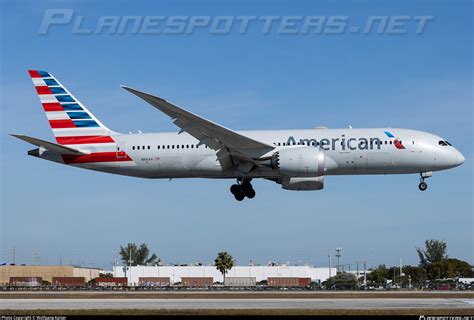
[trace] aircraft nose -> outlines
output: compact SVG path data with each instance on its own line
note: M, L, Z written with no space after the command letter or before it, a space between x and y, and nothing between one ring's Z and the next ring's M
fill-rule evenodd
M461 152L460 153L457 149L456 152L456 160L455 165L458 166L464 163L465 159Z

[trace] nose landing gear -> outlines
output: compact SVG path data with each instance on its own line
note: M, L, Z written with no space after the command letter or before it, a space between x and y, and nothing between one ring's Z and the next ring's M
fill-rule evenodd
M425 191L428 187L427 183L424 181L426 177L427 178L432 176L432 172L421 172L420 175L420 182L418 186L419 190L421 191Z
M426 182L422 181L421 181L418 186L420 191L425 191L427 188L428 187Z
M251 182L250 184L250 180L246 180L242 181L243 180L237 179L238 184L233 184L230 189L231 192L234 196L237 201L241 201L246 197L250 199L254 198L256 194L255 190L253 188Z

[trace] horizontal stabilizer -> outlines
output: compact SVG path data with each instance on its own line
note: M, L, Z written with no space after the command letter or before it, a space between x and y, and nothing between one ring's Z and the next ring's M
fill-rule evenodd
M41 147L51 152L53 152L61 154L69 154L78 155L85 154L85 153L73 148L68 147L51 142L19 134L12 134L10 135L14 137L32 144L41 148Z

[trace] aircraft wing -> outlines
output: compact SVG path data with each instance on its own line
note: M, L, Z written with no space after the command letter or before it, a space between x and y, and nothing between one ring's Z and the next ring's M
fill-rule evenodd
M63 154L70 154L77 155L86 154L79 150L61 145L43 140L36 138L30 137L25 135L17 134L11 134L11 136L40 147L42 147L49 151L58 153Z
M126 90L138 96L172 118L174 123L182 130L179 132L186 132L197 139L203 144L214 150L218 150L217 157L225 169L233 165L237 165L242 172L249 171L253 168L252 160L261 156L274 149L274 146L255 140L211 121L196 115L188 111L170 103L159 97L130 88L126 86L121 86Z

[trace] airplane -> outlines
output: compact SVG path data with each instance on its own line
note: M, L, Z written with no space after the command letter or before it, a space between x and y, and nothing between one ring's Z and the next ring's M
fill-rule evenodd
M121 87L137 96L170 117L180 132L122 134L111 130L100 121L49 72L37 70L28 70L56 140L52 142L20 134L11 135L38 147L27 152L32 156L76 167L109 173L151 179L197 178L236 179L230 190L236 200L253 199L256 194L251 181L258 178L274 181L286 190L307 191L323 189L325 176L337 175L416 174L420 175L419 190L427 190L426 178L431 177L433 172L452 168L461 165L465 159L462 154L445 139L433 134L415 130L391 128L363 128L331 129L320 127L311 129L236 131L196 115L161 98L126 86Z

